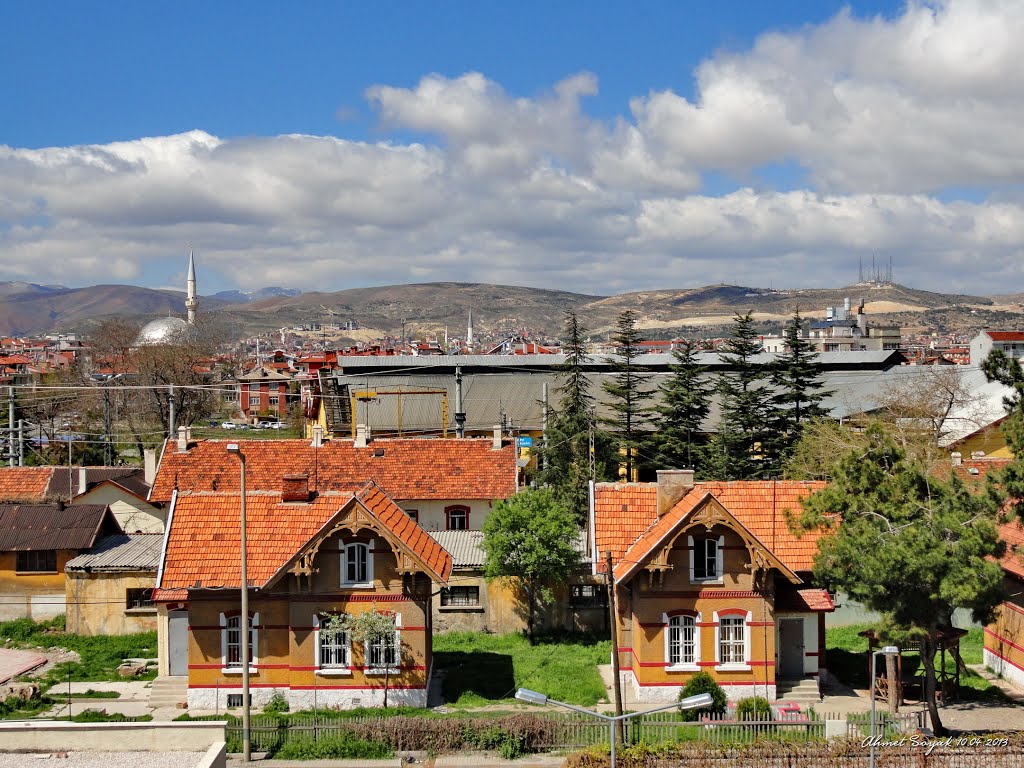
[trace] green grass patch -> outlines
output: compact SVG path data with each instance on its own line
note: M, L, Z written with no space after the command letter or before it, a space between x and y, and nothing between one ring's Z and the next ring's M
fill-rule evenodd
M361 739L348 734L325 737L315 741L311 739L297 739L286 742L274 755L275 759L309 760L314 759L389 759L394 757L394 750L388 745L379 741Z
M596 666L610 662L610 641L587 634L555 634L539 637L532 647L527 638L520 634L495 635L476 632L451 632L434 635L433 644L435 667L444 672L443 694L447 704L462 707L474 707L510 701L518 687L526 687L565 702L589 707L605 699L605 689Z
M89 709L72 716L70 721L78 723L119 722L149 722L153 720L152 715L147 714L136 716L129 716L119 713L111 713L109 714L101 710Z
M57 665L39 680L43 688L66 683L69 678L74 681L117 681L124 680L117 674L117 668L125 658L151 658L157 655L156 631L116 636L81 636L65 632L65 616L59 616L47 621L37 622L24 618L0 623L0 640L10 639L11 643L6 647L32 649L44 649L63 648L77 652L82 659L78 662L65 662ZM153 679L156 675L156 670L133 679Z
M27 701L23 701L17 697L12 696L0 702L0 720L26 719L34 717L51 708L56 702L48 696L43 696Z
M121 693L116 691L96 690L90 688L83 692L73 693L69 695L67 691L61 691L56 688L49 690L49 695L54 698L65 700L68 698L79 699L117 699L121 697Z

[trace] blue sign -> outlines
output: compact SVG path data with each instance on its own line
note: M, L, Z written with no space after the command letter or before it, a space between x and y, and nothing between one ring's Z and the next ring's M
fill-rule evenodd
M516 438L517 446L521 448L532 447L533 443L533 438L529 436L521 436Z

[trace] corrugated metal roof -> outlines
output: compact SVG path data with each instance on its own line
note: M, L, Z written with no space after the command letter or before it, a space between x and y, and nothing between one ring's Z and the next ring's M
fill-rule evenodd
M145 497L149 489L144 480L144 469L137 467L85 467L87 488L89 489L103 482L110 480L138 495ZM74 466L70 470L66 467L55 467L47 488L47 496L53 498L68 498L69 486L78 496L79 490L80 467Z
M87 549L94 544L108 511L105 505L70 505L62 508L56 504L44 505L0 505L0 551L64 550Z
M163 534L119 534L104 537L88 552L74 558L67 563L66 571L157 571L161 554Z
M475 530L446 530L428 532L440 545L450 553L452 557L454 570L480 569L484 565L485 555L482 543L484 538L484 532ZM576 548L582 555L586 556L588 545L586 533L581 531L576 540Z

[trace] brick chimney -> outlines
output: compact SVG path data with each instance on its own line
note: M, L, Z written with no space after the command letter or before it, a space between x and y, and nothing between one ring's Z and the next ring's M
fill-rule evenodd
M311 498L308 481L308 474L290 474L282 476L282 502L308 502Z
M690 469L674 470L657 470L657 513L659 518L672 509L678 501L682 499L694 486L694 471Z

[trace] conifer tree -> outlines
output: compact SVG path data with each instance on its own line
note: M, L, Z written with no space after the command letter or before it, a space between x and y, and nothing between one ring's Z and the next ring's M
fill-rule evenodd
M565 322L562 348L566 358L558 372L560 383L556 391L558 398L557 405L549 410L546 445L538 452L542 469L538 475L538 482L550 487L557 501L572 513L581 525L587 518L589 500L589 482L591 478L591 462L590 443L593 438L595 446L594 460L596 473L599 478L604 466L603 456L606 451L607 439L597 433L594 423L595 398L591 392L591 383L586 374L586 329L581 326L575 313L572 309L565 311Z
M699 471L705 441L700 434L701 427L709 412L712 386L704 377L707 367L699 364L697 358L697 344L685 339L679 348L673 352L675 363L669 367L673 374L661 385L661 405L656 408L661 417L654 440L658 464L662 468L692 468Z
M772 425L771 434L766 442L766 453L771 463L777 466L784 462L800 438L803 427L808 420L828 417L828 411L820 403L832 393L824 390L821 365L815 361L818 355L811 343L802 337L801 317L797 309L784 332L784 352L776 361L770 373L771 381L775 390L768 418Z
M1018 360L1007 356L1002 350L994 349L982 364L982 368L989 381L997 381L1014 391L1004 398L1004 406L1008 415L1001 426L1014 459L999 473L999 484L1006 492L1018 515L1024 520L1024 372Z
M763 350L750 311L742 315L737 313L734 320L732 336L721 346L720 357L726 368L719 376L716 389L720 399L720 419L717 431L708 450L705 475L724 480L742 480L770 476L777 468L763 459L762 451L769 438L772 390L767 386L768 370L752 359Z
M625 469L625 478L630 482L641 458L651 411L647 404L654 392L644 388L642 373L635 360L643 352L639 345L644 339L636 327L636 314L630 310L626 310L617 317L615 333L611 337L617 348L617 356L605 359L612 366L613 376L601 385L609 398L607 405L612 412L604 421L619 452L619 458Z
M943 729L936 702L935 660L940 629L951 624L955 608L970 609L973 622L988 624L1005 595L1001 568L997 560L1006 549L997 532L1004 495L991 483L981 492L973 493L955 476L942 481L917 462L911 461L878 421L866 431L865 445L848 453L836 464L830 484L804 501L802 517L791 523L796 531L818 529L828 533L820 539L813 569L818 582L835 585L864 606L883 615L883 634L898 645L909 640L919 641L925 674L925 700L936 735L942 735Z

